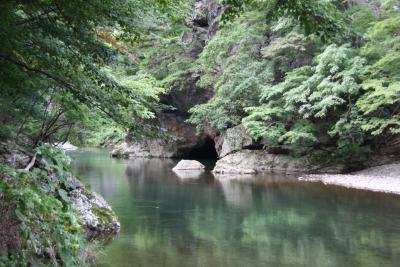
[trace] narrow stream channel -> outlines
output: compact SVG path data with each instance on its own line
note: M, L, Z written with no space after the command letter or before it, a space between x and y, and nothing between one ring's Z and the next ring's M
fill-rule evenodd
M145 159L118 160L110 159L106 150L86 149L71 154L74 173L107 199L120 219L122 228L118 236L104 250L98 261L98 266L136 266L140 267L177 266L187 267L192 266L236 266L240 267L267 266L275 267L284 266L341 266L400 266L400 196L354 190L314 183L299 182L293 177L282 175L259 175L244 181L230 180L216 180L210 172L203 173L198 179L181 179L171 171L177 160ZM213 163L207 162L209 169Z

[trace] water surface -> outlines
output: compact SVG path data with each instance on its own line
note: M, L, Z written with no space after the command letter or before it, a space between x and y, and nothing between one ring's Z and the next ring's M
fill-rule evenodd
M283 175L259 175L252 178L237 180L228 179L216 180L209 171L194 179L178 177L171 169L178 162L173 160L147 159L116 160L110 159L106 150L89 149L72 153L74 172L108 200L121 221L121 232L105 249L98 262L98 266L113 266L164 267L217 266L248 267L259 266L308 266L400 266L400 196L347 189L315 183L298 182L296 178Z

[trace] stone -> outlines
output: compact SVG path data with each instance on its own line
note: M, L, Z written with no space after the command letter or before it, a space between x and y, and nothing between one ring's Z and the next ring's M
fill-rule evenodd
M153 139L151 140L146 140L141 142L137 141L129 142L124 142L118 145L112 150L111 155L112 157L121 158L138 158L136 157L149 158L153 157L160 158L167 158L174 157L176 153L173 143L168 144L164 141L159 139Z
M154 125L163 130L165 134L172 138L170 140L166 140L159 138L151 138L140 140L136 140L128 138L122 143L116 146L111 153L111 157L124 158L135 158L139 157L148 158L182 158L188 156L192 150L203 146L207 139L207 134L197 135L196 132L195 126L186 122L187 117L182 117L181 115L173 113L171 114L166 114L160 113L157 117L157 122L154 122Z
M114 234L118 233L120 229L120 224L115 214L103 197L94 192L88 190L84 188L78 188L69 192L69 196L70 200L76 207L82 222L86 229L86 233L88 237L107 237Z
M63 142L65 143L55 143L54 146L58 148L60 148L66 151L74 151L78 149L78 147L77 147L72 144L68 142Z
M285 155L279 155L271 154L264 150L248 150L244 149L230 154L217 161L213 171L214 173L231 174L251 174L271 172L282 173L297 173L308 172L312 170L311 166L308 165L308 161L304 158L295 158Z
M0 145L0 163L2 164L6 164L14 168L18 169L25 168L29 163L31 159L27 152L26 152L19 146L12 142L1 142Z
M189 170L204 170L205 168L205 166L199 162L195 160L181 160L173 169L174 171Z
M253 139L248 135L243 125L239 125L234 127L227 129L227 131L219 138L222 139L215 143L220 145L220 147L217 147L217 151L220 158L224 157L229 154L243 149L249 146L254 145Z

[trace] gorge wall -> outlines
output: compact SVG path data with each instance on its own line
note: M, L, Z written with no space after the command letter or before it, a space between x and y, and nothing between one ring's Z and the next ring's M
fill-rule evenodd
M182 33L178 41L184 48L169 57L176 66L182 59L191 61L169 78L169 92L161 97L161 103L169 107L157 113L152 123L169 137L138 140L128 136L125 141L114 149L112 155L117 157L206 158L218 158L214 173L296 172L327 172L334 173L351 171L367 167L394 162L400 159L399 137L390 133L386 128L379 137L371 133L368 123L376 119L365 112L362 80L365 76L367 58L359 58L361 54L369 51L357 51L357 43L342 44L343 40L326 44L314 36L309 36L292 20L287 18L266 23L264 13L260 11L246 13L223 27L218 27L218 16L223 13L224 7L211 0L199 0L194 3L191 17L185 23L189 30ZM350 1L347 7L349 13L362 17L368 15L371 21L379 19L380 5L364 1ZM389 102L381 105L392 111L388 118L399 110ZM358 29L367 33L364 23L359 23ZM153 75L165 71L159 68ZM200 134L196 134L196 125L200 130Z
M197 134L195 126L185 121L190 117L189 109L198 104L206 103L213 95L213 88L201 89L196 84L201 74L194 72L190 72L184 76L184 85L177 89L172 88L169 93L161 96L160 103L170 107L157 113L155 118L151 123L162 131L168 138L149 138L145 140L136 140L128 135L123 143L119 144L112 152L112 156L128 158L133 157L157 157L161 158L182 157L196 158L197 157L216 157L213 140L216 136L216 132ZM197 0L194 5L191 18L186 21L186 25L190 30L183 33L180 38L181 40L189 49L181 53L180 56L196 59L208 42L212 39L218 28L217 18L223 11L223 7L212 0Z

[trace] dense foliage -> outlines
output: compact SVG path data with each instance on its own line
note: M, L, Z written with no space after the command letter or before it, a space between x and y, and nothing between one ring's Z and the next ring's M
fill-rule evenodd
M287 17L296 21L304 30L306 34L315 34L319 36L323 39L329 39L338 34L344 30L343 19L341 15L340 9L346 1L331 1L309 0L288 0L284 1L274 0L270 1L258 0L244 0L240 1L234 0L223 0L222 2L227 6L227 10L223 15L223 20L231 20L238 16L240 16L244 11L257 9L263 12L268 21L273 21L283 17Z
M341 46L331 45L315 58L316 67L304 66L287 73L284 81L273 86L264 89L260 96L261 105L256 107L250 107L246 109L250 114L244 118L244 125L255 138L265 138L269 143L276 144L282 143L303 149L324 142L320 139L327 139L322 135L327 134L336 140L338 149L352 149L363 144L363 136L357 120L357 112L354 108L354 104L360 94L360 87L357 83L360 79L366 63L364 59L354 55L354 51L346 45ZM346 160L346 153L342 153L341 158Z
M149 1L145 0L97 1L57 1L37 0L35 1L4 1L0 4L1 16L0 26L2 30L0 34L0 84L2 95L0 102L0 121L3 126L0 132L1 139L14 138L27 141L36 145L42 142L51 141L51 136L64 131L64 135L68 135L77 121L82 122L88 113L95 112L105 115L118 123L125 129L142 130L143 126L133 119L149 118L153 116L152 110L161 90L154 86L153 78L145 74L130 73L128 67L134 65L134 56L128 47L140 39L142 35L148 34L148 29L141 26L148 15L159 16L160 21L170 15L173 19L179 12L179 1Z
M7 166L0 164L0 174L2 178L0 182L0 191L1 207L3 214L2 224L10 222L17 228L16 232L11 231L10 239L14 239L18 245L13 249L17 251L2 251L0 258L0 266L28 266L28 263L42 262L55 266L62 264L66 266L80 266L86 264L84 254L85 242L83 230L74 207L70 202L65 190L72 186L68 178L69 174L69 160L63 151L44 146L36 149L37 157L46 164L45 168L34 168L30 171L18 171ZM12 242L12 240L3 240L3 242Z
M237 18L233 16L229 25L224 27L207 46L197 61L203 74L199 86L213 86L216 95L207 103L193 108L190 122L197 124L199 131L207 124L223 132L228 128L242 123L253 137L267 146L283 145L290 147L293 154L315 153L321 159L339 160L347 164L367 159L369 152L378 149L399 132L399 109L400 105L399 84L399 21L400 17L398 1L379 1L373 4L355 5L336 5L336 9L344 9L343 18L347 23L345 28L328 45L317 31L307 29L306 25L295 26L297 18L292 17L293 11L277 11L287 14L278 20L270 22L266 25L263 16L269 10L261 5L256 8L244 7L236 11L243 14ZM304 1L295 1L301 7ZM286 5L295 5L291 1L287 1ZM248 1L249 4L257 1Z

